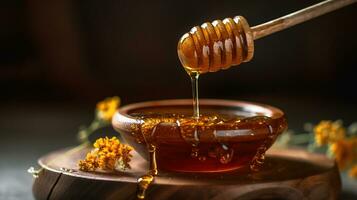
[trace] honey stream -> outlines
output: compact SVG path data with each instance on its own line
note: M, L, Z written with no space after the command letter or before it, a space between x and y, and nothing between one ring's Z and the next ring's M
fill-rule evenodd
M191 73L189 73L189 74L191 78L192 91L193 105L193 117L197 118L198 119L200 115L199 104L198 87L198 85L199 73L195 72Z

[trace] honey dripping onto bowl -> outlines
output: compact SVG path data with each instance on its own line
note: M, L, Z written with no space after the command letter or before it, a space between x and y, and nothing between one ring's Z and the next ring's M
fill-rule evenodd
M192 158L196 158L201 161L205 161L207 157L199 155L199 139L197 125L206 119L202 119L200 115L198 88L198 81L200 74L217 71L221 69L226 69L233 65L238 65L243 62L247 62L252 58L254 49L253 40L248 23L243 17L239 16L233 19L227 18L222 21L216 20L212 23L205 23L200 27L195 27L181 38L178 45L178 55L181 62L191 79L193 103L193 121L189 121L186 127L191 127L185 131L181 131L181 136L192 146L191 155ZM156 152L156 145L148 141L147 133L153 135L157 125L164 122L171 121L172 118L163 118L155 121L152 125L151 120L144 121L143 125L140 129L144 141L148 146L149 153L150 171L146 174L138 179L138 185L137 198L144 199L146 191L152 183L157 173ZM230 162L233 155L233 151L223 144L223 152L229 152L220 156L219 160L225 164ZM175 123L181 124L186 122L175 118ZM148 125L149 129L142 128Z
M226 69L233 65L239 65L240 63L249 61L253 56L254 49L253 40L248 23L243 17L239 16L233 19L228 17L222 21L216 20L211 23L205 23L200 27L195 27L191 29L190 33L185 34L180 40L178 46L178 55L181 62L191 79L193 104L193 114L192 118L185 117L180 119L174 116L158 119L148 117L144 120L142 125L139 129L141 133L143 141L148 145L150 167L150 171L146 174L138 179L138 187L137 198L141 199L145 198L146 191L152 183L157 174L156 153L156 147L151 138L158 124L163 123L176 123L180 129L180 134L191 147L191 157L203 162L207 159L207 156L200 155L200 142L198 126L204 127L202 123L210 124L213 127L212 134L215 130L214 123L224 123L219 115L213 117L201 116L200 113L198 87L198 81L200 74ZM216 155L215 159L218 159L221 163L228 164L232 159L234 150L225 144L219 144L215 150L220 152L218 158L215 152L210 154L212 156ZM220 122L214 120L221 120Z

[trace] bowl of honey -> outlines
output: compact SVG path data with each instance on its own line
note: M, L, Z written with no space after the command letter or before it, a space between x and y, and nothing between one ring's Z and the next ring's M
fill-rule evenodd
M165 100L137 103L124 106L119 109L114 116L112 122L114 129L119 132L128 144L132 146L144 158L149 161L152 170L163 170L179 172L225 172L245 168L256 171L263 165L266 151L271 147L277 137L287 128L287 124L284 113L279 109L271 106L260 104L240 101L209 99L200 99L200 107L201 111L199 117L192 117L192 99L179 99L177 100Z

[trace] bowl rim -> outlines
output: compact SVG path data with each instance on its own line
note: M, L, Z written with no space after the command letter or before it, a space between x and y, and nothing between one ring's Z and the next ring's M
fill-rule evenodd
M146 101L142 102L129 104L119 108L115 113L112 119L112 124L114 128L118 128L124 124L141 123L142 120L132 116L128 113L133 110L142 108L155 107L165 106L180 105L192 105L192 99L166 99L162 100ZM280 119L285 117L284 112L278 108L269 105L258 103L245 101L235 100L213 99L200 99L200 105L224 106L231 107L240 107L244 108L248 111L257 113L261 113L265 116L267 116L275 120Z

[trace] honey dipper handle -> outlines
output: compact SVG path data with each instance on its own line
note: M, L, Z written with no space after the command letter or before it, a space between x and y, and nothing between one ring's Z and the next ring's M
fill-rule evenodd
M271 34L288 28L295 25L309 20L322 15L338 9L343 7L357 2L357 0L327 0L303 9L295 12L276 19L259 25L255 26L251 28L254 40L264 37Z

